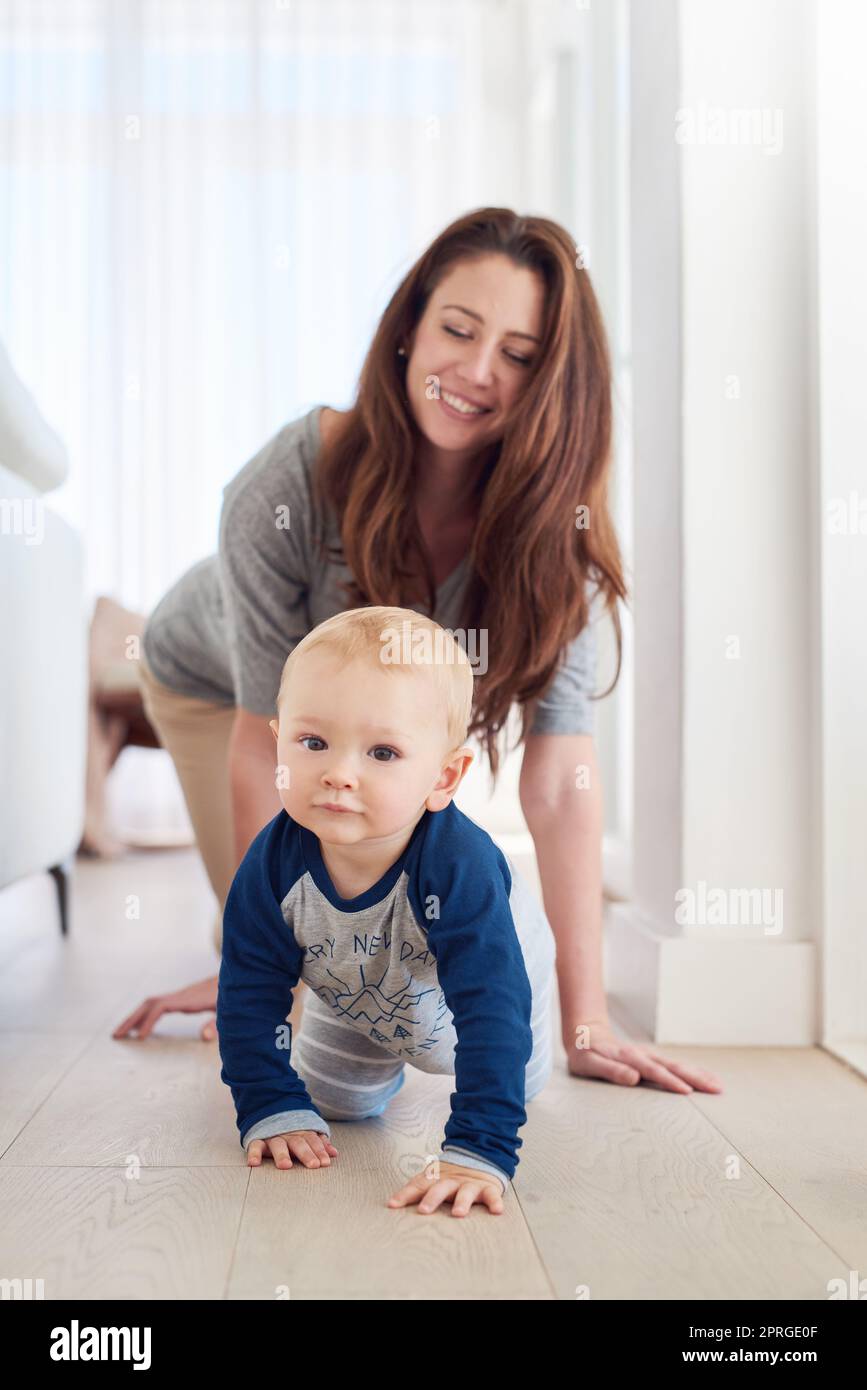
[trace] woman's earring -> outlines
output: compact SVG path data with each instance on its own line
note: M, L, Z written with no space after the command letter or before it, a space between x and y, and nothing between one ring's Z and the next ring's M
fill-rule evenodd
M399 346L397 350L398 355L406 356L405 348Z

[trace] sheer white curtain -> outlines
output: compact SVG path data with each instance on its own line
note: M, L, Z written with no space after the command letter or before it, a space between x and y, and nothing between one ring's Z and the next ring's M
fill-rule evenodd
M71 479L49 499L85 536L89 601L102 592L145 613L187 566L215 549L222 486L274 431L314 403L347 404L376 321L399 278L431 238L459 213L488 202L558 217L585 246L594 239L594 174L612 154L594 144L593 37L606 15L564 0L0 0L0 331L20 373L70 450Z
M520 150L523 103L499 90L519 67L523 6L487 0L121 0L4 0L0 327L16 364L71 450L72 476L51 502L86 534L89 587L145 611L189 563L214 549L221 487L270 433L311 403L347 401L377 316L411 259L454 215L484 201L524 205Z

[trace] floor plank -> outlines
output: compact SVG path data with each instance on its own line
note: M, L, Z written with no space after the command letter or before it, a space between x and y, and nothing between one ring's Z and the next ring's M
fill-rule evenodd
M333 1142L340 1152L329 1168L276 1170L272 1163L253 1171L229 1291L232 1298L274 1297L277 1287L288 1287L292 1298L344 1297L406 1300L436 1298L548 1299L554 1297L514 1192L508 1193L503 1214L495 1216L477 1206L462 1218L454 1218L448 1206L426 1215L411 1207L397 1210L386 1207L387 1198L425 1165L426 1156L438 1150L453 1079L408 1071L406 1083L383 1117L359 1123L331 1123Z
M702 1097L710 1121L694 1098L645 1086L619 1087L592 1080L557 1076L531 1105L532 1117L515 1184L524 1215L559 1298L626 1299L826 1299L828 1279L844 1274L842 1258L776 1190L719 1126L714 1106L722 1097ZM704 1065L726 1072L725 1057L704 1058ZM795 1155L798 1147L795 1131L788 1140Z
M387 1197L440 1146L453 1080L412 1071L385 1115L369 1122L331 1125L340 1156L328 1169L247 1169L229 1093L221 1081L218 1045L198 1039L202 1016L167 1015L148 1041L114 1040L110 1031L145 995L177 988L218 971L211 937L214 903L195 850L132 853L110 862L75 860L70 936L61 938L51 880L33 879L0 895L0 1271L46 1280L46 1298L375 1299L395 1300L706 1299L744 1300L827 1299L827 1281L867 1267L867 1082L821 1049L661 1049L721 1075L723 1094L680 1096L651 1087L622 1087L568 1076L558 1036L556 1075L529 1107L516 1179L501 1217L475 1207L466 1218L387 1208ZM640 1035L613 1009L622 1036Z
M249 1177L244 1166L187 1169L134 1167L128 1169L89 1167L6 1167L0 1175L0 1250L3 1271L13 1271L18 1278L43 1279L45 1299L221 1299L225 1294Z

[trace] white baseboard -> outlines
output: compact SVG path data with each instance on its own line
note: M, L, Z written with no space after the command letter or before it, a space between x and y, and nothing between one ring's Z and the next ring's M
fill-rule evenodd
M724 941L665 935L640 916L631 903L607 903L605 909L605 981L610 1001L629 1012L655 1042L663 1044L739 1046L809 1046L819 1041L819 1013L818 958L814 943L755 940Z
M867 1041L862 1039L852 1040L847 1039L830 1041L826 1039L822 1045L824 1049L837 1058L845 1063L860 1075L867 1079Z

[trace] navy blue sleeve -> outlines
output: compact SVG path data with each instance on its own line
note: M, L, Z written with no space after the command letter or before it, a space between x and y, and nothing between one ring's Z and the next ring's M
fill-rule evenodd
M454 833L467 818L449 817L441 835L432 836L427 850L434 851L419 879L426 905L423 918L447 1007L452 1012L456 1037L454 1090L441 1157L497 1175L505 1188L517 1168L518 1130L525 1122L525 1070L532 1054L531 989L510 906L511 875L504 856L484 832L467 837Z
M298 1129L312 1129L330 1136L329 1126L317 1112L304 1085L290 1063L292 1029L288 1021L294 989L300 979L303 954L289 925L284 920L280 904L292 885L292 870L285 846L294 824L283 810L253 840L232 881L223 914L222 956L219 978L216 1022L222 1063L221 1080L230 1087L236 1109L240 1140L245 1149L250 1141Z

